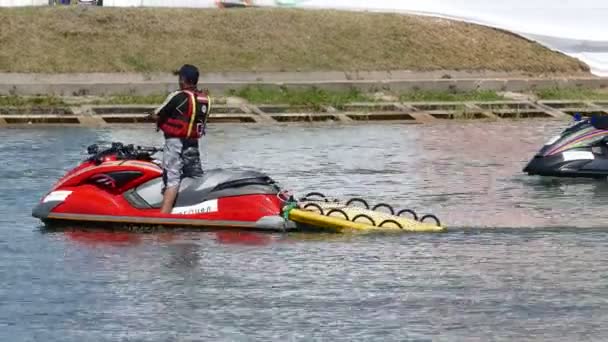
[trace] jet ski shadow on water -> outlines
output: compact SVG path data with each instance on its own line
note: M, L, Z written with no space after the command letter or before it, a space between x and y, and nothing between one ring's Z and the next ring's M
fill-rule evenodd
M574 124L567 128L559 135L549 140L525 167L522 171L530 175L535 175L551 177L585 178L604 179L608 178L608 116L593 115L589 118L583 119L576 117Z
M219 169L207 170L202 177L187 177L182 180L174 208L170 214L162 214L160 210L162 199L162 171L159 161L152 156L163 149L128 145L116 142L106 149L100 149L96 144L88 147L89 157L62 177L34 208L32 215L41 220L49 227L75 223L145 232L179 228L226 230L240 229L270 231L327 231L338 232L355 231L359 232L380 231L438 232L446 230L435 215L418 216L414 211L407 209L398 212L386 204L379 204L371 208L364 200L365 208L352 207L353 201L330 200L324 196L310 199L312 193L299 200L283 189L270 177L262 172ZM380 208L390 209L390 214L374 211ZM414 218L404 217L400 214L412 215Z

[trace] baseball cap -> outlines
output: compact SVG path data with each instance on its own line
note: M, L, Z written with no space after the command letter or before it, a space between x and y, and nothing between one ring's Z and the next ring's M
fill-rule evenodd
M174 72L175 75L179 75L182 79L192 84L197 84L198 82L199 74L199 70L195 66L188 64L184 64L178 71Z

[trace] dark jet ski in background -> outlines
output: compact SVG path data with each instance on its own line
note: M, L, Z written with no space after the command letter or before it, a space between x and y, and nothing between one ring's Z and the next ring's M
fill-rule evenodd
M548 141L525 167L523 172L533 175L562 177L608 178L608 116L595 115L584 119L577 115L574 124L566 129L559 135Z

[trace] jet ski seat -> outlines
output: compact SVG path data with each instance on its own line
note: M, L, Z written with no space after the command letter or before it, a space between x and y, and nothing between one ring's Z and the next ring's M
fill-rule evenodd
M608 116L593 114L590 120L591 125L597 129L604 130L608 130Z
M175 206L189 206L198 204L204 201L224 197L236 196L252 194L277 194L280 190L277 184L269 177L265 174L255 171L232 171L220 169L207 170L202 177L186 178L182 179L178 193ZM162 178L159 177L143 184L136 188L125 193L125 198L134 206L138 208L160 208L163 200L162 190Z

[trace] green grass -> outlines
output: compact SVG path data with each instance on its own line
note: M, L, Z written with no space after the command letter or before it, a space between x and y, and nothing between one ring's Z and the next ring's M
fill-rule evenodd
M249 102L255 104L276 104L299 105L312 107L318 109L323 105L329 105L339 109L343 107L346 103L361 101L371 101L370 97L366 96L356 89L352 89L348 91L328 91L320 89L314 87L300 90L294 90L283 88L278 89L255 86L249 86L237 91L231 91L229 94L233 96L237 96L245 99Z
M343 91L330 91L313 87L295 90L293 89L256 86L249 86L238 90L231 90L225 95L240 97L253 104L265 104L274 105L278 104L294 106L304 106L319 110L323 106L331 106L337 109L342 109L346 104L354 102L377 102L371 94L366 94L354 89ZM83 104L92 105L158 105L164 101L166 94L143 96L119 95L97 98L73 98L68 102L58 97L43 96L39 97L26 97L14 96L0 97L0 107L58 107ZM399 100L405 102L443 102L484 101L503 100L503 97L491 91L473 92L416 91L400 94ZM211 94L214 104L225 104L225 97Z
M128 95L120 95L118 96L114 96L90 99L84 98L76 99L75 103L71 102L69 103L60 97L46 96L0 96L0 107L62 107L69 106L73 104L110 105L118 105L141 104L143 105L158 104L162 103L167 95L134 96Z
M533 93L540 99L547 100L608 100L608 90L598 90L579 88L553 88L551 89L538 90Z
M60 107L68 105L60 98L51 96L28 97L14 96L0 96L0 107Z
M97 105L152 105L161 104L165 99L168 95L153 95L143 96L121 95L116 96L112 96L99 99L90 102L90 104Z
M418 91L404 93L400 95L400 101L407 102L451 102L474 101L494 101L503 100L505 98L493 91L477 91L461 92L439 91Z
M559 74L588 74L589 67L580 61L513 34L482 26L444 19L421 16L341 11L255 8L238 10L147 8L120 8L77 6L56 6L40 8L0 8L0 72L66 73L113 72L171 72L184 63L196 64L203 72L299 71L430 70L490 70L538 75Z
M331 106L340 110L348 103L357 102L374 102L379 101L371 94L363 93L353 88L345 91L333 91L325 90L314 87L298 89L293 89L257 86L250 86L237 90L231 90L226 94L211 94L214 104L226 104L225 95L240 97L253 104L303 106L318 110L323 106ZM93 105L158 105L164 101L166 94L144 96L120 95L96 98L79 97L67 99L50 96L27 97L21 96L0 96L0 107L43 107L53 108L71 106L77 106L82 104ZM400 102L454 102L477 101L498 101L507 99L493 91L470 91L466 92L446 91L426 91L418 90L399 94L396 96ZM608 100L608 91L572 88L573 89L559 89L539 90L533 93L541 99L550 100ZM395 94L388 93L384 95L390 96Z

